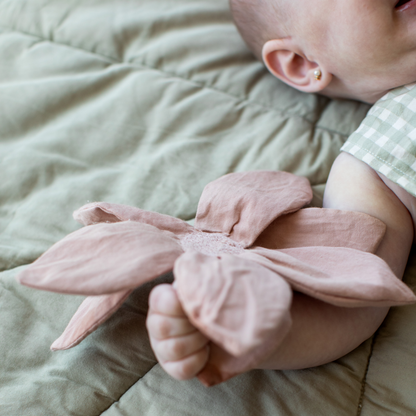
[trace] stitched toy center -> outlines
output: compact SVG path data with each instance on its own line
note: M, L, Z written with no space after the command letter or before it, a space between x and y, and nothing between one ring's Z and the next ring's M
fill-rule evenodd
M181 241L182 247L185 251L197 251L207 255L215 256L222 253L231 254L239 254L244 251L244 247L240 244L232 240L228 237L219 233L213 233L199 232L186 235Z

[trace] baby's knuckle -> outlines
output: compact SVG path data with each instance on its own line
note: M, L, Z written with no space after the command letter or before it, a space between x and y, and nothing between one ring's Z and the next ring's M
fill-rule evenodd
M185 371L181 362L167 362L162 364L162 366L167 373L174 378L178 380L185 380L189 378Z
M146 325L150 335L159 339L164 339L169 337L172 333L172 324L171 319L161 315L155 314L151 314L147 316Z
M151 292L149 298L149 307L157 311L163 310L165 309L165 305L171 301L172 295L170 285L166 284L162 284L155 287Z
M188 360L187 361L183 363L181 367L182 377L187 377L187 378L193 375L193 367L192 363Z
M170 349L173 356L173 357L177 358L181 358L185 356L187 351L186 352L187 348L184 342L180 340L171 340L171 342Z
M188 359L184 361L182 369L187 378L195 377L204 366L206 361L204 357L199 354L194 354Z
M161 292L159 287L155 287L150 293L149 298L149 307L152 309L156 309L156 307L159 302L159 300L161 296Z
M186 380L190 378L192 378L193 374L191 370L189 365L187 363L179 362L181 363L176 363L175 368L175 377L179 380Z
M159 318L156 325L157 325L157 328L159 336L163 339L168 337L171 335L172 327L170 320L161 318Z

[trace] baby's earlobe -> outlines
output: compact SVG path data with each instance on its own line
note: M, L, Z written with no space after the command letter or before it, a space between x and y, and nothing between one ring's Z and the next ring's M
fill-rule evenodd
M315 65L315 66L311 68L308 72L307 77L309 81L301 85L296 86L296 88L304 92L311 93L318 93L322 91L332 82L333 76L330 72L326 71L325 68L320 67Z

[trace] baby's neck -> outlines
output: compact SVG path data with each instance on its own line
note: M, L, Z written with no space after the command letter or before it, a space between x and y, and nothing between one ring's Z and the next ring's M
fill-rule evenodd
M369 104L373 104L385 95L389 90L378 91L374 91L366 89L357 85L350 86L339 79L334 78L327 88L321 91L322 94L331 98L335 98L350 99L359 101L364 102Z

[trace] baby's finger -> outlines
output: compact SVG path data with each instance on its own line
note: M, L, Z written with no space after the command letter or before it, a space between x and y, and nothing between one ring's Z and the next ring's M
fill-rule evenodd
M207 345L200 350L193 354L179 361L175 361L167 362L160 363L162 367L169 374L176 379L181 380L186 380L190 379L194 377L203 369L206 364L208 360L209 354L209 346Z
M151 345L159 362L176 361L181 360L198 351L208 344L208 339L198 331L194 332L194 333L180 337L169 338L163 340L151 339Z
M150 311L147 318L146 323L147 328L150 336L158 340L175 337L187 335L197 331L187 318L174 317L167 315L163 315Z
M173 316L182 317L186 316L183 310L175 290L171 284L162 284L155 287L151 292L149 298L149 309L153 312Z

